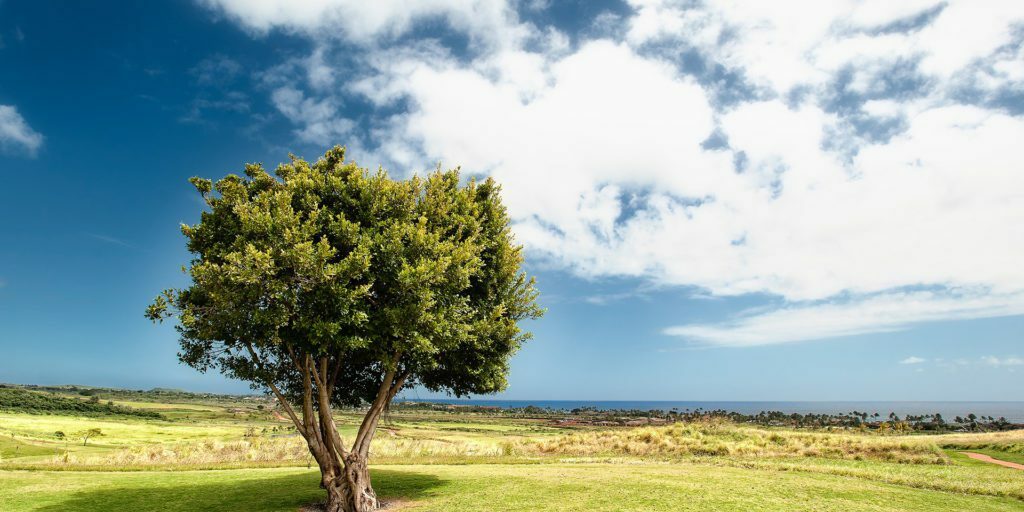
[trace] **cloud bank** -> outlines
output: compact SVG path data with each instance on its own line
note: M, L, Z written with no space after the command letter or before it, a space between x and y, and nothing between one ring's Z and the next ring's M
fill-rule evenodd
M1024 250L1024 185L1018 145L1024 138L1024 99L1014 96L1024 83L1024 3L1014 1L794 2L789 3L632 1L624 14L604 13L587 30L569 34L552 25L525 21L513 3L446 0L423 2L408 10L393 2L322 1L295 7L289 2L208 0L201 2L256 34L279 29L314 40L317 52L281 64L304 71L305 80L272 85L271 100L304 142L327 145L347 136L355 153L397 169L422 170L433 160L463 167L468 173L494 175L502 184L518 237L535 259L587 278L626 277L718 296L765 294L778 299L776 308L744 313L723 323L671 326L663 332L694 342L728 346L749 346L899 330L921 322L1024 314L1024 274L1018 270ZM461 52L435 37L416 37L418 26L440 22L472 43ZM350 98L367 103L382 115L373 119L352 118L343 107ZM337 64L332 48L359 47L358 66Z

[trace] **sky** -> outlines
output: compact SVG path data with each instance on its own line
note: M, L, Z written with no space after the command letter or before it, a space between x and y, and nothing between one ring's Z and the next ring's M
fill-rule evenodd
M1024 76L1024 3L1014 0L716 2L657 0L430 0L416 3L339 0L201 0L189 2L0 2L0 382L245 392L247 385L180 365L173 326L154 326L142 317L145 306L163 288L186 285L179 268L189 260L178 225L195 222L203 206L187 177L217 178L259 161L272 168L293 153L312 160L339 143L357 163L402 177L444 166L498 179L547 315L522 325L535 336L513 359L506 399L639 400L1024 400ZM434 396L416 388L408 397Z

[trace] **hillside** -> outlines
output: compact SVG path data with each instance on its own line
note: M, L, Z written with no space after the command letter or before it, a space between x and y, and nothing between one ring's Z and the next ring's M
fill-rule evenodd
M144 418L161 419L162 415L156 412L135 409L130 407L101 402L97 399L80 399L14 388L0 388L0 411L21 412L31 414L54 414L88 416L128 416Z

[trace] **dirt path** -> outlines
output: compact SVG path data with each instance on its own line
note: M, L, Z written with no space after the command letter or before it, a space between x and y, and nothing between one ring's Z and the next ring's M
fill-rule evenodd
M970 458L973 459L1019 470L1024 470L1024 464L1015 463L996 459L988 455L970 452L961 452Z

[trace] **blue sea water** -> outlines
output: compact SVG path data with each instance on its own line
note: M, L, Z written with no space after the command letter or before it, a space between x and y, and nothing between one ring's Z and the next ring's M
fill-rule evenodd
M892 412L902 417L908 415L941 414L948 422L957 416L965 417L972 413L979 416L1005 417L1009 422L1024 423L1024 402L996 401L834 401L590 401L554 400L455 399L405 397L395 401L426 402L466 405L495 406L506 408L517 408L531 406L567 411L578 408L591 407L600 410L664 410L693 411L697 409L708 410L723 410L745 414L755 414L762 411L779 411L789 414L793 413L838 414L856 411L872 414L877 413L886 418Z

